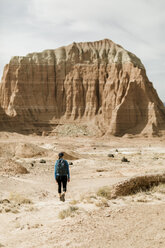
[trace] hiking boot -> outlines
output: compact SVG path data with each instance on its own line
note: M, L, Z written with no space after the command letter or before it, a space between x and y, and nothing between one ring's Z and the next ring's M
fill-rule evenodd
M65 195L64 192L61 196L61 201L63 201L64 203L65 199Z

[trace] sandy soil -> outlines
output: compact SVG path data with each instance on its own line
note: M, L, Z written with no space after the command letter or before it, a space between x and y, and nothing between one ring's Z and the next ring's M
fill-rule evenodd
M13 248L61 248L65 247L84 248L123 248L128 247L138 248L142 247L147 248L161 248L165 247L165 188L162 191L152 190L114 199L107 199L97 195L97 191L103 186L110 186L133 176L151 173L165 172L165 140L163 137L159 138L142 138L138 137L134 138L129 137L119 138L73 137L56 137L50 136L42 137L29 135L25 136L17 134L0 133L0 247ZM58 200L57 185L54 179L54 163L60 151L65 151L67 160L73 163L70 167L71 175L71 181L68 185L68 190L65 203ZM120 162L124 156L131 162ZM26 169L29 173L24 170L18 170L18 164ZM42 158L47 163L41 163ZM109 156L113 153L114 157Z

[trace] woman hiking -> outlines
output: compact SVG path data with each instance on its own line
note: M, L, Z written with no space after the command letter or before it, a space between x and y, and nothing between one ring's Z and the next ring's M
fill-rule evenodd
M67 161L63 159L64 153L62 152L61 151L58 155L59 159L56 161L55 166L55 179L58 184L58 189L59 197L61 201L65 201L65 195L67 188L67 182L70 182L70 178L69 165ZM61 188L63 187L63 194Z

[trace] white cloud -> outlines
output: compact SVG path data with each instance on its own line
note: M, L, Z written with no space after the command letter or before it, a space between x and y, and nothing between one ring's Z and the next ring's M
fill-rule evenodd
M165 38L164 28L165 20L165 0L141 0L137 1L129 0L104 0L100 1L96 0L44 0L0 0L0 30L1 34L0 47L0 70L2 71L3 64L8 62L11 56L16 55L25 55L30 52L37 51L41 51L45 49L53 49L59 46L66 45L74 41L92 41L105 38L108 38L121 45L128 50L136 54L142 61L146 67L149 78L154 84L161 98L165 101L164 80L165 76L164 67L165 48L164 44Z

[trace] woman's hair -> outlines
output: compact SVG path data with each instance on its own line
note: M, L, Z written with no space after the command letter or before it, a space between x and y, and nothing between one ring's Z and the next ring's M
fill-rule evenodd
M63 154L65 153L61 152L58 154L59 158L61 158L65 155Z

